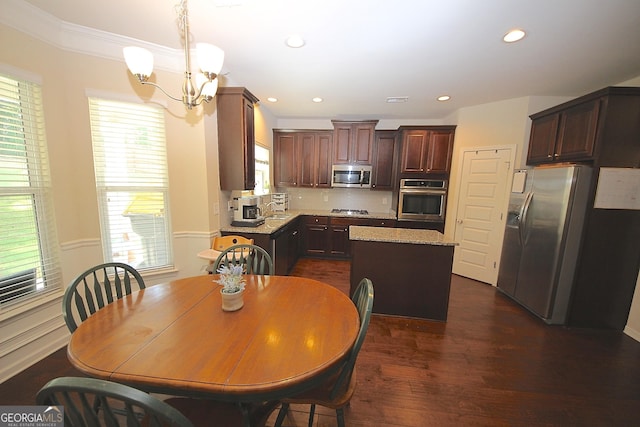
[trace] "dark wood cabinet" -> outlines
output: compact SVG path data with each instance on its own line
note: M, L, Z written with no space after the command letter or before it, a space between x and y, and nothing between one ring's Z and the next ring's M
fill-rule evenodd
M323 132L320 131L311 133L303 133L299 135L300 141L299 159L297 163L299 165L300 171L298 187L320 188L327 188L331 187L331 157L332 139L333 135L331 131Z
M294 219L271 236L273 242L274 260L274 269L276 275L287 275L295 265L300 254L300 238L299 219Z
M296 187L298 183L299 168L297 162L298 155L297 152L299 149L295 133L283 133L274 131L274 182L276 187Z
M305 216L303 220L304 222L304 248L305 255L314 256L323 256L326 254L328 242L328 235L329 217L323 216Z
M293 187L326 188L331 187L331 160L333 131L302 131L274 130L274 178L277 187Z
M401 127L402 143L400 173L402 175L414 177L424 176L432 174L449 174L453 148L455 126L417 127L407 126Z
M333 158L332 162L335 164L360 164L371 165L373 160L373 148L375 131L375 127L378 121L341 121L333 120L334 129L333 134Z
M533 165L566 161L585 163L593 167L592 183L579 250L580 255L576 267L568 318L568 326L584 328L604 328L622 331L626 325L636 285L640 260L640 211L632 209L607 209L595 206L594 201L603 168L640 169L640 87L608 87L532 115L532 125L527 163Z
M351 255L351 242L349 238L349 227L354 225L365 226L395 227L395 219L380 219L358 218L335 217L321 216L306 216L304 221L305 225L305 255L310 256L338 258L349 258Z
M327 249L328 256L346 258L351 257L351 243L349 237L349 227L355 225L370 225L369 219L361 218L330 217L329 234L329 245Z
M397 184L397 166L396 141L397 131L375 131L375 136L373 150L372 181L371 190L380 190L391 191Z
M536 164L571 161L589 161L593 160L597 128L600 109L601 99L594 99L568 107L564 110L551 113L544 113L532 116L532 125L527 160L527 164Z
M301 221L297 218L291 221L273 234L256 233L252 233L249 229L245 232L222 232L222 236L233 235L239 235L246 238L254 240L254 244L261 247L267 251L271 257L274 264L274 270L276 275L287 275L295 265L301 253Z
M219 168L220 190L235 190L244 189L253 190L255 186L255 144L254 105L259 100L245 88L239 87L223 87L218 89L216 96L218 124L218 144L219 164L225 166Z

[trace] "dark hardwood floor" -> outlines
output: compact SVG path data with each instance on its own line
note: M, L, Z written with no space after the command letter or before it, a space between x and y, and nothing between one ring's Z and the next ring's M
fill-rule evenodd
M448 319L447 323L397 317L374 315L357 363L358 388L345 416L347 426L640 426L640 343L621 333L609 331L579 330L547 326L490 286L453 275ZM32 404L36 391L51 378L64 375L79 375L69 364L63 349L0 385L0 405L17 404ZM347 293L349 288L349 262L301 259L291 274L315 278L331 284ZM305 426L308 407L294 407L284 424L288 426ZM314 426L336 426L334 412L319 408Z

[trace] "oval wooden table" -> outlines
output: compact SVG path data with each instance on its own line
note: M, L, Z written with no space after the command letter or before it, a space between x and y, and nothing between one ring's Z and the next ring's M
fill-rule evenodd
M235 312L224 312L221 308L220 285L214 282L219 275L203 275L148 287L106 306L84 321L72 335L68 348L68 357L75 367L90 376L128 384L147 391L186 396L206 397L224 401L253 402L278 399L298 393L337 371L354 342L359 328L359 317L355 306L346 295L333 287L315 280L290 276L247 276L243 308Z

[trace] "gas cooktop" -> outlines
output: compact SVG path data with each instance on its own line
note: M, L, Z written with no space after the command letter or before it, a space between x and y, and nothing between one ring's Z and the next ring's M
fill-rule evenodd
M347 209L332 209L331 213L340 213L350 215L368 215L368 211L367 210Z

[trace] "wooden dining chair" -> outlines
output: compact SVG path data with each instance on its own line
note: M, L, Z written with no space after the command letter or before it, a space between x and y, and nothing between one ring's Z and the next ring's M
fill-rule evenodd
M237 235L230 235L228 236L218 236L214 237L211 248L215 251L221 252L230 247L239 244L243 244L254 245L254 239L245 238L245 237ZM210 260L207 270L210 274L214 274L217 272L213 268L215 260Z
M246 244L253 245L255 240L246 238L242 236L236 235L230 235L228 236L218 236L214 237L212 244L212 249L221 252L230 247L239 244Z
M92 427L105 426L114 427L151 426L198 427L263 427L276 406L278 402L268 402L246 406L244 411L238 404L182 397L173 397L164 401L139 389L109 381L83 377L60 377L50 381L36 394L36 405L64 406L64 426L69 427Z
M177 409L157 398L137 389L121 384L93 378L75 377L60 377L50 381L40 389L36 396L36 404L50 406L64 406L64 427L72 427L125 426L129 427L140 426L161 426L194 427L193 423Z
M245 274L267 275L274 275L274 269L273 262L267 251L257 245L239 244L230 247L222 251L214 263L213 272L217 272L220 267L224 265L243 265L245 268Z
M143 278L137 270L128 264L113 262L97 265L87 270L78 276L66 289L63 299L63 316L69 330L73 333L81 323L98 310L106 305L131 293L135 290L144 289L145 285Z
M281 407L275 423L275 427L280 427L288 411L290 404L310 404L309 425L312 427L316 404L336 410L337 421L339 427L344 427L344 407L348 405L354 393L356 385L356 378L355 365L358 354L366 336L372 311L374 296L373 283L367 278L363 278L352 296L352 300L357 307L360 319L360 328L355 342L346 360L341 368L337 373L321 384L297 396L281 400Z

